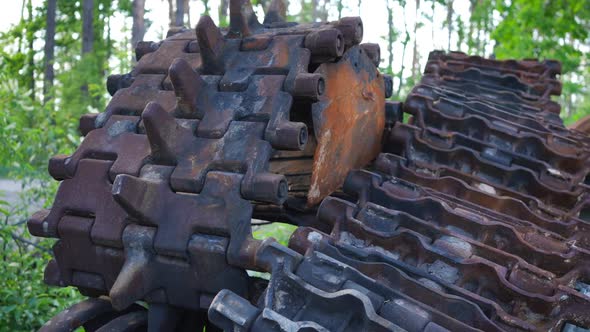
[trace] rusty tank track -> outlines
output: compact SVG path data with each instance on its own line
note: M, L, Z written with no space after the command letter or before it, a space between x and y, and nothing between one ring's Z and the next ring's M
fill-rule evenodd
M377 44L362 44L362 23L359 18L345 18L333 23L289 24L280 17L280 1L273 1L262 24L256 18L248 0L231 0L229 29L218 29L207 15L201 18L195 30L172 29L164 42L141 42L136 49L138 63L130 74L109 76L107 87L113 98L103 113L83 116L79 122L84 141L73 155L52 158L48 172L61 183L52 208L36 213L27 224L32 235L58 239L44 277L49 285L76 287L89 298L50 320L41 331L71 331L80 326L90 331L440 331L588 331L590 327L590 215L589 178L590 137L565 127L559 117L560 106L550 99L561 92L559 62L546 60L498 61L457 53L431 52L423 78L403 103L386 101L391 94L392 79L378 72L379 50ZM287 248L270 239L253 239L251 218L298 224ZM248 271L270 272L269 280L258 277Z

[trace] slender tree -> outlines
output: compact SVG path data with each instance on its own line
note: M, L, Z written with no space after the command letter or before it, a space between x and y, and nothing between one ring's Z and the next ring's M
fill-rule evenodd
M436 5L436 0L432 0L431 3L431 12L432 16L430 17L431 27L431 37L433 42L433 46L434 46L435 36L435 26L434 22Z
M469 24L467 36L468 52L471 53L473 49L474 45L474 39L473 35L475 30L475 23L473 19L473 18L476 2L475 0L470 0L469 13Z
M175 20L174 1L175 0L168 0L169 19L169 26L174 26Z
M418 27L420 23L420 0L415 0L415 20L413 30L413 38L414 40L413 47L412 66L411 71L412 79L415 80L419 74L420 70L419 60L420 58L418 51L417 40L417 33Z
M82 5L82 54L83 56L87 54L92 53L93 49L94 39L94 30L93 26L94 16L94 0L83 0ZM88 85L86 82L82 84L81 89L83 95L88 96Z
M23 45L23 34L21 33L19 33L17 39L18 37L18 53L20 54L22 53ZM24 16L26 6L26 2L24 1L23 0L21 7L20 16L21 20L20 18L21 23L25 21Z
M176 7L175 22L175 26L183 26L184 24L184 15L185 11L184 4L184 0L176 0Z
M407 23L406 6L404 6L403 20L404 28L404 40L402 41L401 64L401 68L398 75L399 83L396 93L396 99L400 99L401 89L403 84L405 67L405 60L407 48L408 44L410 40L410 34L408 30Z
M265 12L264 22L265 24L270 21L273 22L278 19L286 19L287 13L288 4L286 0L273 0L267 5Z
M448 30L448 41L447 50L449 50L450 52L451 46L451 39L453 31L453 22L454 10L453 8L454 0L448 0L447 7L447 15L446 22Z
M93 52L94 34L93 23L94 13L93 15L94 7L94 0L83 0L82 15L82 54Z
M190 2L189 0L185 0L184 8L185 8L187 20L187 25L188 27L192 27L191 19L190 14L191 11L190 6ZM209 15L209 7L208 0L203 0L203 3L205 7L205 12L202 14L206 15Z
M331 0L324 0L321 6L318 3L319 15L320 21L325 22L329 21L328 20L328 5L330 1Z
M28 45L27 62L27 74L30 92L31 99L34 100L35 98L35 61L34 59L35 53L34 49L35 33L33 25L33 9L32 0L29 0L27 3L28 19L26 33Z
M50 100L50 93L54 83L54 68L53 63L54 59L55 41L56 15L57 0L47 0L46 29L45 35L44 56L44 68L43 102L46 103Z
M388 25L388 37L387 35L388 41L387 45L388 57L388 63L387 61L388 66L387 68L389 73L393 75L393 46L395 39L395 34L393 22L393 8L390 0L387 0Z
M143 40L146 30L144 17L145 13L145 0L133 0L132 11L133 23L132 27L131 48L134 49L139 41Z
M107 15L105 20L106 22L106 31L107 29L106 38L106 57L104 62L103 60L103 67L102 69L104 74L106 74L107 64L107 60L111 58L113 51L113 43L112 38L111 21L112 15Z

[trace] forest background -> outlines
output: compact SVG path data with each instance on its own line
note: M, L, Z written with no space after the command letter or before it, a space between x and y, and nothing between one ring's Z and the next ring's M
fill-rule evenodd
M77 133L78 116L103 110L109 99L105 86L106 77L111 74L129 72L134 63L133 49L138 40L162 40L169 26L194 26L201 14L209 14L221 27L228 24L228 0L20 0L3 3L0 20L0 167L0 331L34 331L51 317L81 297L73 288L49 288L43 284L43 269L51 254L51 241L31 238L26 231L26 218L36 208L50 205L58 184L47 175L47 161L53 154L70 154L81 141ZM380 68L394 77L394 99L402 100L419 78L431 49L455 50L499 58L552 58L563 62L563 94L556 99L562 104L562 117L567 124L590 114L590 65L590 1L562 0L289 0L287 13L290 20L302 22L333 20L347 16L362 16L365 26L365 41L380 43L382 58ZM292 228L285 226L257 230L259 236L274 236L285 242ZM256 12L261 16L270 0L253 0Z

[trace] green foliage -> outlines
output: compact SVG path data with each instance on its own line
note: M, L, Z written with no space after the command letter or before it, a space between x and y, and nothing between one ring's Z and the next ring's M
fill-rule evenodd
M22 220L26 220L27 207L34 203L45 202L49 205L58 183L50 180L46 170L47 160L58 151L71 152L79 140L72 125L57 126L56 123L72 123L63 113L53 111L49 105L44 106L30 98L30 92L19 85L19 80L0 74L0 102L6 108L0 114L0 139L4 144L0 144L0 163L7 171L8 177L21 179L32 187L24 193L21 204L8 207L5 202L0 202L0 239L0 278L3 282L0 293L0 330L13 331L34 331L58 312L80 299L80 295L74 289L49 287L43 283L43 270L50 258L49 250L52 240L39 241L31 237L25 229Z
M133 2L132 0L119 0L117 3L117 10L126 14L126 16L132 16L132 12Z
M82 296L74 289L49 287L43 283L43 273L45 265L51 259L48 250L51 241L42 241L33 245L29 235L22 233L22 223L9 224L9 207L5 201L0 200L0 278L3 282L0 293L0 331L33 331L37 329L53 316L66 307L80 300Z
M290 237L297 227L289 224L279 223L273 223L268 225L256 226L254 228L253 235L255 239L259 239L260 240L272 237L273 238L283 245L287 246Z
M583 51L589 44L590 7L587 2L581 1L559 0L513 0L509 1L498 1L496 8L502 18L493 31L491 37L496 43L494 51L499 59L531 57L543 59L555 59L561 61L564 83L561 101L565 109L562 115L568 123L589 113L585 101L589 93L584 83L588 74L584 69L587 65L588 60L588 53ZM572 104L574 100L581 101L576 105Z
M30 99L30 91L23 87L19 86L19 81L4 74L0 74L0 102L4 107L4 111L0 113L0 140L6 144L0 144L0 155L4 156L0 160L0 165L10 169L10 177L32 180L37 179L46 179L46 167L48 158L59 149L71 150L78 139L68 130L68 126L55 126L63 120L63 114L50 110L49 106L44 107L37 101Z
M44 8L25 7L21 21L10 29L0 34L0 102L3 106L0 118L0 175L21 181L25 187L21 200L10 207L0 201L0 277L3 282L0 292L0 331L34 331L54 315L82 298L75 289L49 287L43 283L43 271L50 259L52 240L41 240L31 237L26 230L24 221L32 211L30 206L51 205L58 183L50 178L47 172L48 159L57 154L71 154L81 141L77 128L79 115L104 109L107 100L104 84L107 73L112 73L111 64L122 70L129 70L129 50L121 43L113 43L110 37L109 20L115 10L130 10L130 0L115 1L99 0L95 2L94 37L93 52L81 56L81 1L58 1L56 33L55 64L56 75L50 101L44 105L40 96L43 83L43 55L39 46L29 47L42 41L46 17Z
M576 47L577 42L584 42L588 37L587 25L590 18L590 7L582 1L556 0L549 1L541 0L512 0L508 3L500 2L497 6L498 11L502 15L502 19L491 35L497 42L495 52L498 57L503 58L528 56L533 57L558 59L563 62L563 72L570 72L576 69L580 64L584 53Z

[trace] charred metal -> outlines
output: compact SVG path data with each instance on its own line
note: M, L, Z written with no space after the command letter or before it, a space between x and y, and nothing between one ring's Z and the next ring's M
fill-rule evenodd
M27 223L31 235L58 239L44 275L48 285L76 287L90 298L55 316L40 331L72 331L81 326L88 331L440 331L589 331L590 327L590 137L565 127L559 116L560 106L550 98L561 93L560 63L549 60L498 61L454 52L431 52L423 77L404 101L390 101L394 79L379 72L380 52L378 44L363 43L363 24L359 17L343 18L335 22L300 24L286 22L281 1L272 1L263 24L258 21L249 0L231 0L229 29L219 29L210 17L203 15L195 29L173 28L163 42L140 42L136 49L137 64L131 73L109 76L106 89L113 97L103 113L84 115L80 120L80 133L86 137L74 154L51 158L48 171L61 184L51 209L35 213ZM252 236L252 218L298 225L287 248L272 239L258 240ZM270 274L270 279L258 278L252 271Z

